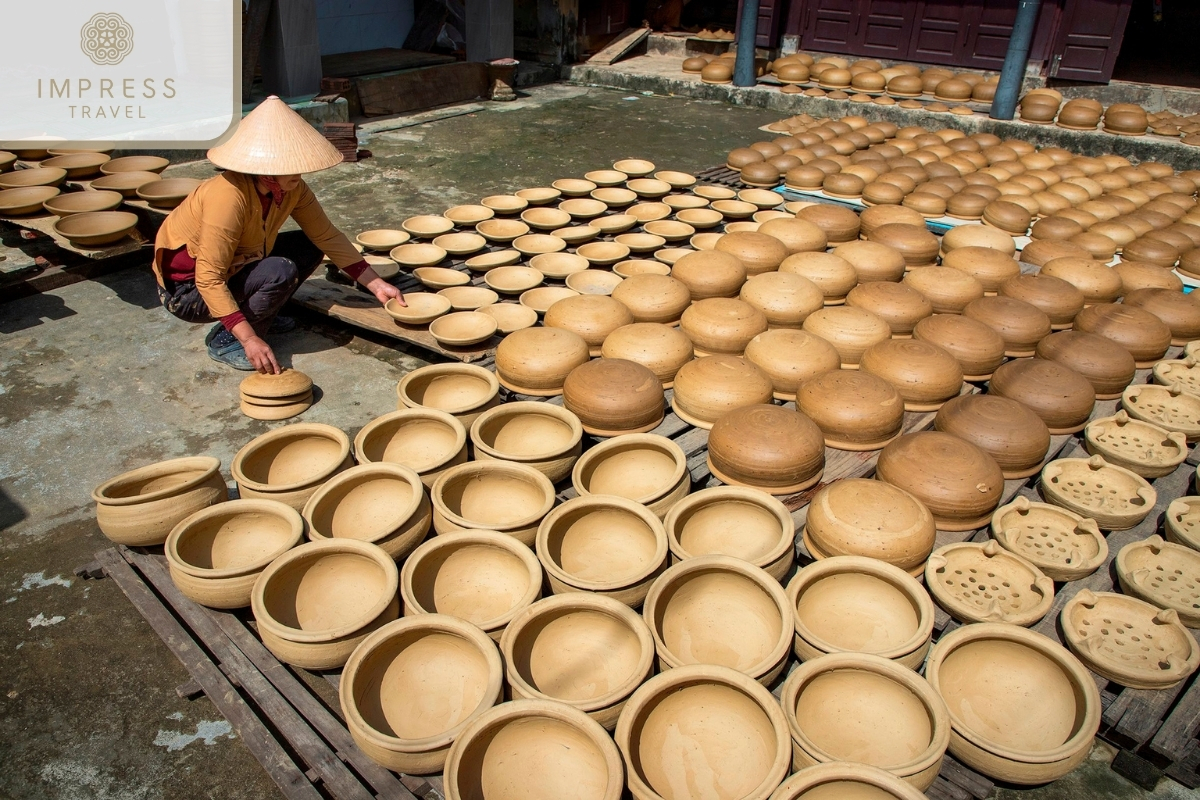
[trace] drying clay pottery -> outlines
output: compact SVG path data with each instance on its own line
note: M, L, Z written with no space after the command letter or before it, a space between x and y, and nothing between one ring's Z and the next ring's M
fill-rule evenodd
M682 282L688 287L693 301L714 297L735 297L746 279L746 268L736 257L728 253L714 250L700 250L684 256L673 264L671 277Z
M1152 314L1143 309L1121 304L1099 304L1086 308L1077 315L1074 324L1075 330L1098 334L1115 342L1130 352L1138 368L1151 368L1154 362L1161 359L1170 345L1172 336L1168 326Z
M813 282L797 274L773 271L760 274L749 280L743 285L738 298L758 309L765 315L769 328L799 328L806 317L824 306L824 296L820 288Z
M583 592L571 592L537 602L517 615L506 629L500 644L505 656L507 678L515 699L537 699L558 701L584 712L610 731L614 727L629 695L650 676L653 668L654 649L652 637L641 617L625 605L611 598Z
M1133 385L1124 390L1121 401L1122 408L1132 417L1184 435L1189 443L1200 439L1200 396L1185 393L1179 383L1168 387L1153 385Z
M527 545L532 545L540 522L555 504L554 486L545 475L529 465L497 460L486 460L456 465L441 474L430 490L434 513L434 530L440 534L461 530L489 530L507 534Z
M708 555L724 555L745 560L779 580L790 571L794 561L794 524L786 507L779 501L759 491L741 487L726 486L704 489L685 498L673 507L664 520L672 563Z
M1005 355L1015 358L1026 358L1034 354L1037 343L1051 333L1051 320L1044 312L1027 302L1006 297L984 297L969 304L964 308L963 315L984 323L997 332L1005 341Z
M396 560L403 560L425 537L430 529L432 510L420 476L413 469L398 464L382 462L359 465L344 471L321 486L306 503L303 513L308 529L308 538L313 541L335 538L349 538L376 544Z
M1168 542L1185 545L1195 550L1200 550L1200 505L1199 498L1190 496L1174 499L1168 507L1164 517L1164 529Z
M564 407L578 416L585 431L595 436L607 437L630 433L644 433L658 426L664 417L664 397L660 379L647 367L638 363L621 359L599 358L576 367L565 379L563 390Z
M961 314L967 304L984 296L984 287L976 278L962 271L947 267L928 266L912 270L904 276L903 285L910 287L925 297L932 309L932 313L945 314Z
M886 340L891 337L891 329L885 320L868 310L845 306L824 308L813 313L806 318L803 324L804 331L823 338L837 349L841 358L843 369L857 369L864 352L873 345Z
M1185 436L1178 432L1170 432L1152 423L1133 419L1123 410L1119 410L1116 415L1090 421L1085 430L1085 439L1088 453L1101 455L1110 463L1128 469L1145 478L1157 478L1171 473L1187 458L1188 450Z
M1095 404L1095 392L1091 383L1083 376L1059 362L1042 359L1019 359L997 367L989 384L988 393L1020 402L1036 413L1046 424L1050 433L1055 435L1078 432L1086 425Z
M0 189L0 215L7 217L38 213L44 210L44 203L59 195L60 191L57 187L37 186L27 186L18 188Z
M839 369L840 359L836 349L824 339L803 331L781 329L769 330L754 337L746 347L744 358L767 373L773 383L775 400L795 400L798 389L807 381L825 372Z
M794 774L772 794L770 800L829 800L853 798L864 800L921 800L925 794L889 772L862 763L834 761L806 768Z
M53 186L59 186L64 182L67 176L67 170L59 168L38 167L40 168L15 170L0 174L0 189L13 189L30 187Z
M925 584L939 605L961 622L1000 622L1029 626L1043 618L1049 611L1054 599L1054 582L1031 563L998 545L994 540L982 544L973 542L955 543L941 547L932 553L925 566Z
M824 305L838 305L844 303L847 295L858 283L858 274L852 264L839 256L830 253L818 252L804 252L787 257L780 266L780 273L792 273L808 279L820 289L824 297Z
M911 337L912 330L920 319L932 315L933 309L930 302L923 294L907 285L883 281L875 281L867 283L861 283L847 294L846 304L851 307L860 308L874 313L889 325L892 337Z
M844 259L854 267L860 283L875 281L898 281L904 276L905 262L903 254L894 248L874 241L854 241L838 245L831 253Z
M791 254L811 251L824 252L827 243L825 232L813 222L801 218L788 217L769 220L759 227L758 233L772 237L782 242Z
M715 247L715 251L728 253L736 257L745 266L747 274L751 276L778 269L779 265L790 255L790 249L780 240L761 232L728 233L719 240Z
M423 615L394 621L368 636L347 663L339 686L340 705L349 730L358 746L374 761L392 770L412 774L427 774L441 771L451 743L470 721L478 717L502 698L503 668L495 643L476 627L452 616Z
M936 430L951 434L975 445L993 457L1001 468L1006 480L1028 477L1039 472L1050 445L1050 432L1041 417L1023 403L1001 396L972 394L954 398L941 407L934 421Z
M1170 386L1178 383L1187 393L1200 395L1200 369L1195 358L1190 355L1181 360L1163 360L1156 363L1153 369L1154 382L1163 385Z
M797 405L800 411L813 420L823 432L826 445L835 449L861 451L880 449L899 435L903 421L903 401L895 387L881 378L865 373L840 370L835 370L815 377L803 384L797 393Z
M1043 784L1068 774L1087 757L1100 723L1100 696L1090 672L1069 652L1050 638L1011 624L981 623L963 626L942 637L932 650L925 671L926 678L948 707L952 728L949 751L959 761L991 778L1021 785Z
M607 359L623 359L635 362L647 367L653 372L665 389L673 387L675 377L680 368L693 359L693 347L691 341L679 329L656 323L636 323L618 328L607 336L602 347L602 356Z
M81 213L105 211L117 208L123 201L123 196L117 191L90 191L72 192L65 194L57 194L45 200L42 206L48 211L60 217Z
M923 226L904 223L890 223L878 227L870 233L869 240L892 247L903 255L908 269L932 264L936 261L939 248L938 239Z
M787 597L778 582L764 571L740 559L719 555L709 555L681 561L666 570L652 583L643 608L643 617L651 629L661 671L693 664L728 667L769 686L781 672L786 664L794 631L793 615Z
M1116 568L1122 590L1160 608L1175 610L1184 626L1200 629L1200 611L1196 608L1200 600L1200 553L1182 545L1166 542L1157 534L1145 540L1132 542L1121 549L1116 557Z
M658 800L688 796L728 797L746 800L768 800L789 772L789 741L788 724L778 702L766 689L740 673L724 667L700 665L671 669L649 680L632 694L617 724L615 739L625 761L627 782L634 800Z
M739 355L743 353L750 340L767 329L767 319L763 312L749 303L738 299L713 297L696 301L684 311L680 320L680 328L693 343L697 355Z
M464 286L470 282L470 276L462 271L448 268L432 267L420 267L413 270L413 274L426 287L439 290L460 286ZM452 297L438 293L443 298L453 308ZM413 247L433 247L433 245L413 245ZM402 259L400 263L406 263ZM463 307L461 301L459 307Z
M620 800L623 788L621 754L602 726L583 712L555 701L527 699L499 704L470 723L458 735L446 758L444 780L446 800L475 800L479 798L520 797L529 800L556 800L567 796L584 800Z
M741 407L722 415L712 426L708 441L708 464L711 471L723 483L759 489L773 495L788 495L804 490L819 481L824 471L825 451L821 430L808 417L795 411L772 405L752 405Z
M494 317L474 311L465 311L445 315L433 321L429 326L429 334L442 345L448 347L464 347L480 343L494 335L498 328L498 322Z
M1151 690L1169 688L1190 676L1200 664L1200 647L1172 609L1163 610L1143 600L1119 594L1083 589L1065 605L1060 618L1063 633L1071 650L1096 673L1129 688Z
M578 296L580 293L564 286L543 286L523 292L519 298L520 304L535 311L539 315L544 315L553 304L565 298Z
M1065 257L1052 259L1042 266L1041 274L1067 281L1080 290L1087 304L1110 303L1114 301L1121 295L1123 286L1119 275L1100 261L1085 258Z
M998 509L991 519L991 534L999 545L1036 566L1049 578L1056 581L1073 581L1089 575L1106 562L1109 550L1104 537L1094 521L1066 509L1045 503L1033 502L1023 496L1018 496L1013 502Z
M1012 278L1001 285L998 293L1002 296L1024 301L1046 313L1050 320L1052 330L1065 330L1070 328L1075 317L1084 306L1086 297L1075 286L1062 279L1043 274L1023 274Z
M598 356L605 337L617 328L635 322L627 307L610 297L599 295L580 295L559 300L547 310L543 324L548 328L558 328L577 334L588 344L590 356Z
M499 404L499 383L492 372L481 367L463 364L442 364L422 367L410 372L398 383L397 392L401 407L414 408L421 407L444 411L456 417L466 428L484 411Z
M1020 265L1011 255L988 247L976 246L965 246L952 251L947 250L943 258L943 266L960 270L977 279L983 286L986 293L996 293L1004 282L1020 274Z
M566 377L575 368L589 360L589 345L583 338L569 330L531 327L514 333L504 338L497 348L496 358L497 376L500 383L512 391L531 396L553 396L561 394Z
M512 295L521 293L541 284L544 277L542 273L533 267L509 266L502 266L490 270L485 274L484 279L488 287L500 293Z
M492 459L526 464L543 473L552 482L558 482L566 477L581 453L583 428L578 417L570 410L548 403L520 401L510 402L484 412L471 426L470 435L477 462Z
M507 335L519 330L531 327L536 324L538 317L537 312L526 306L510 303L495 303L478 309L479 313L487 314L495 319L497 323L497 332L502 335ZM411 295L406 295L406 299L411 300Z
M666 565L668 549L667 539L661 520L647 508L626 498L594 494L570 499L549 513L538 528L535 548L554 594L582 592L604 596L631 607L641 606L653 581Z
M1137 290L1126 295L1123 301L1124 304L1141 308L1157 317L1170 328L1172 335L1172 344L1178 346L1186 345L1191 340L1200 339L1200 303L1189 294L1171 290L1150 288Z
M918 322L913 331L913 338L939 346L954 356L962 368L965 380L980 381L989 379L995 370L1004 360L1005 343L1000 334L982 322L960 315L936 314Z
M909 492L883 482L864 479L843 479L821 488L811 501L803 535L805 543L813 557L820 559L843 556L862 556L882 561L916 576L921 574L926 559L934 546L935 536L934 520L926 506Z
M142 467L109 479L94 489L91 496L96 505L96 522L105 536L116 543L131 546L147 546L163 543L176 525L195 513L227 499L227 488L220 472L220 461L214 457L202 456L173 459Z
M445 412L429 408L406 408L380 416L364 426L355 437L354 448L357 460L362 464L385 462L406 466L418 473L424 485L429 488L446 468L467 461L466 432L460 420Z
M280 661L311 670L331 669L343 666L357 646L372 632L395 619L400 611L397 593L399 578L395 562L385 551L373 544L349 539L336 538L303 544L288 551L269 564L255 583L251 598L251 605L263 643Z
M298 423L279 428L259 436L249 442L236 455L230 469L242 498L277 500L299 510L325 481L352 465L349 438L340 430L328 425L313 423Z
M1098 400L1115 400L1134 378L1136 369L1134 359L1126 349L1110 339L1095 334L1078 331L1064 331L1048 336L1037 344L1036 355L1039 359L1051 360L1067 366L1086 378L1092 385Z
M1089 459L1069 458L1052 461L1042 471L1040 485L1042 495L1049 502L1094 520L1100 528L1107 531L1128 529L1135 526L1151 512L1158 496L1154 489L1141 477L1129 470L1108 464L1101 455L1093 455Z
M672 277L665 275L644 274L632 276L620 282L612 291L612 298L626 306L636 322L662 323L672 325L677 323L690 304L691 296L687 285Z
M950 719L945 703L925 680L910 669L879 656L859 653L837 653L806 661L790 674L783 687L780 700L792 737L793 768L800 769L834 761L855 761L885 769L923 791L935 780L950 739Z
M54 231L67 239L75 246L88 248L99 247L117 242L135 229L138 221L136 214L122 211L90 211L59 218L52 226Z
M879 457L875 478L908 491L927 506L939 529L951 531L974 529L985 523L998 505L1003 490L1004 480L1000 468L992 457L976 446L948 434L936 431L927 431L902 436L884 448Z
M530 226L523 221L508 219L492 219L477 223L476 231L490 241L504 243L512 242L518 238L529 234Z
M687 470L687 459L679 445L665 437L653 434L630 434L611 439L589 449L576 463L572 471L572 484L579 495L616 495L646 506L661 519L678 502L691 491L691 477Z
M425 325L451 310L450 300L438 294L419 292L410 292L405 294L404 298L406 305L401 307L394 299L389 299L384 309L398 323L409 325Z
M822 229L825 233L829 244L837 244L856 240L859 234L860 222L858 214L842 206L823 203L806 206L797 213L797 217L813 223Z
M472 311L476 309L499 301L498 293L485 287L477 286L460 285L441 289L438 293L451 301L452 308L458 311Z
M708 429L724 414L742 406L772 403L773 385L769 376L755 365L735 356L717 355L697 359L683 366L676 375L671 405L676 414L689 424Z
M278 502L266 500L235 500L202 509L184 519L172 529L165 542L164 550L172 580L183 594L197 603L214 608L228 609L249 606L253 586L261 572L276 558L303 541L304 521L295 510Z
M892 339L883 341L871 346L862 355L860 365L862 370L885 379L895 387L904 401L905 411L936 411L945 402L959 393L963 382L962 368L951 354L936 345L921 341Z

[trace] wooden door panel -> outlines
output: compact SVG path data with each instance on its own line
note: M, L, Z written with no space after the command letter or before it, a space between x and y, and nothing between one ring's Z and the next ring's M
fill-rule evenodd
M915 16L914 11L915 4L902 0L863 0L859 14L860 18L857 35L858 43L857 51L872 57L898 59L908 58L910 41Z
M956 65L963 62L963 43L968 27L968 20L975 9L959 0L924 0L916 6L916 18L908 57L916 61Z
M1050 70L1051 77L1094 82L1107 82L1111 77L1129 15L1130 0L1067 0Z
M756 47L767 48L774 48L778 43L778 38L784 11L784 0L759 0L759 4L756 31ZM742 14L743 0L739 0L737 14L738 26L739 28Z
M852 53L852 41L859 2L855 0L807 0L806 23L803 27L802 49L841 53Z

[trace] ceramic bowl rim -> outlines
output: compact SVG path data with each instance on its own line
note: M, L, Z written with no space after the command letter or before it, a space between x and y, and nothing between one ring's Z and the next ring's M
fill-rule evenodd
M587 495L573 498L552 509L539 524L535 540L535 550L545 572L569 586L590 592L614 591L641 583L658 572L667 559L668 550L667 539L660 519L644 505L613 495ZM618 509L635 517L647 526L655 540L656 547L655 552L641 571L618 581L599 581L582 579L568 572L549 555L551 534L559 522L569 514L577 512L583 507L585 514L597 510Z
M499 383L494 373L476 365L456 363L432 364L410 371L397 384L397 394L400 401L408 408L427 408L431 410L445 411L452 415L469 413L491 402L499 393ZM408 390L414 382L416 376L422 377L430 375L434 376L447 375L470 375L484 380L489 389L488 395L478 402L450 409L437 409L419 404L409 395Z
M323 423L295 423L271 430L254 438L240 449L235 456L231 465L231 474L237 484L263 494L276 494L289 492L314 486L329 478L350 456L350 439L342 429ZM244 474L242 467L247 457L260 447L278 440L290 437L319 438L333 441L338 444L340 451L336 460L330 468L307 480L286 484L271 484L254 481Z
M683 498L668 511L663 521L671 554L682 561L697 557L684 549L679 537L680 518L684 513L691 512L716 505L731 503L750 505L766 511L778 521L785 534L771 551L751 563L763 569L785 555L795 546L795 524L788 509L775 497L759 490L736 486L721 485L702 489Z
M213 456L189 456L157 462L130 470L113 477L98 485L91 493L91 499L99 505L114 507L140 505L180 494L204 484L220 471L221 461ZM152 477L160 473L171 475L171 471L163 472L168 466L172 472L196 467L201 470L200 474L183 484L149 493L127 497L112 497L107 494L119 485Z
M581 443L583 434L582 423L574 413L559 405L535 401L515 401L501 404L482 413L472 422L469 433L473 446L494 459L517 463L538 462L558 457L568 453ZM550 417L567 424L571 432L571 440L567 445L553 450L518 456L500 451L482 439L482 427L498 417L513 417L526 414Z
M237 499L212 505L189 516L177 524L168 535L164 545L164 553L170 567L199 578L213 580L242 576L261 571L274 560L303 541L305 529L305 519L292 507L274 500L247 499ZM256 561L238 567L221 569L197 567L184 559L179 550L179 545L193 531L198 523L207 521L215 517L233 517L249 513L268 514L285 520L291 528L290 540L283 546Z
M417 513L424 500L425 489L417 472L410 467L392 462L366 462L346 469L321 485L307 501L301 512L310 541L338 538L328 531L319 531L313 519L319 507L332 492L346 484L361 480L380 477L397 479L412 488L412 498L395 512L395 516L387 521L374 538L357 540L375 543L388 537Z

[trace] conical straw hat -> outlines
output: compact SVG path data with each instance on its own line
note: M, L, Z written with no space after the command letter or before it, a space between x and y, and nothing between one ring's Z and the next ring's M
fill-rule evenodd
M276 96L270 96L242 119L235 133L228 141L208 151L208 159L214 164L225 169L255 175L289 175L315 172L332 167L342 162L343 158L336 148L299 115Z

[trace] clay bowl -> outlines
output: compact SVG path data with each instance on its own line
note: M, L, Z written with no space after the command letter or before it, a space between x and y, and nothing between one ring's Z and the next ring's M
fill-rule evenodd
M745 560L763 569L778 581L789 572L794 561L794 525L786 508L782 503L758 491L741 487L712 487L688 496L671 509L664 522L673 563L708 555L725 555Z
M413 236L419 238L431 239L450 232L454 227L454 221L439 215L418 215L404 220L401 224L401 228Z
M895 387L886 381L873 375L842 370L835 370L815 377L803 384L797 394L798 409L812 419L823 432L826 446L842 450L859 451L878 450L899 435L903 419L903 402Z
M430 490L434 511L434 528L439 534L460 530L491 530L510 535L527 545L532 545L538 525L553 506L555 501L553 485L545 475L527 464L490 460L456 465L444 471Z
M441 364L422 367L412 371L398 382L397 393L401 407L412 408L422 407L443 411L453 415L465 427L469 427L479 415L489 408L499 404L499 385L495 375L490 371L481 367L463 364Z
M989 395L965 395L952 400L942 407L934 421L936 430L954 435L977 446L993 457L1001 468L1006 480L1028 477L1040 471L1050 444L1050 432L1042 418L1026 405L1005 397Z
M447 467L467 461L466 434L461 422L444 411L420 407L404 409L380 416L363 427L355 437L354 448L357 459L361 464L386 462L405 466L418 473L425 487L429 488Z
M851 759L885 769L923 791L935 780L950 740L951 723L946 705L931 686L913 671L881 656L857 653L837 653L807 661L791 673L783 687L780 700L792 736L793 768L801 769L821 763Z
M480 222L491 219L495 216L496 210L483 205L461 205L450 208L442 215L456 224L459 227L473 227Z
M137 190L148 183L161 180L161 176L153 172L138 172L120 172L109 174L91 181L91 187L96 190L107 191L116 191L126 198L132 198L137 196Z
M610 296L623 281L620 276L608 271L595 269L588 269L579 272L575 272L567 276L565 281L568 288L582 295L591 295Z
M1123 304L1098 304L1084 309L1076 318L1074 324L1075 330L1097 334L1113 341L1125 348L1134 357L1137 368L1149 368L1158 360L1162 358L1170 344L1172 336L1170 328L1157 317L1143 309Z
M418 292L405 293L404 298L406 305L401 307L394 299L388 301L384 308L387 312L396 322L407 325L424 325L449 311L451 307L450 300L437 294Z
M92 491L92 499L96 504L96 522L105 536L116 543L132 546L162 545L174 527L194 513L226 500L228 491L220 472L220 461L212 456L173 459L138 468L105 481Z
M485 287L465 285L458 285L441 289L438 293L450 300L453 309L457 311L473 311L478 308L495 303L499 300L499 295L494 291Z
M414 275L425 286L432 289L441 290L453 287L464 286L470 282L470 276L459 270L437 267L420 267L412 271ZM404 247L433 247L433 245L407 245ZM439 294L447 303L451 303L450 297Z
M515 191L514 196L529 205L543 205L559 198L563 193L559 189L551 187L535 187ZM511 209L503 213L514 213L519 210L523 210L524 206L518 208L513 204L506 203Z
M1014 358L1025 358L1034 355L1037 343L1051 333L1051 320L1045 312L1026 302L1007 297L985 297L966 305L963 312L965 317L981 322L994 330L1005 341L1005 355Z
M488 287L502 294L519 294L541 284L543 280L543 274L533 267L505 266L490 270L485 274L484 279Z
M546 253L534 256L529 262L530 267L540 272L546 277L556 279L563 279L574 273L588 269L590 262L581 256L568 253L561 252L557 253Z
M59 186L64 182L67 176L67 170L59 168L44 168L40 168L16 170L0 174L0 189L9 189L39 186Z
M543 577L540 564L530 548L509 535L488 531L462 531L438 535L421 544L405 561L401 575L401 593L406 617L433 614L448 615L468 622L487 633L490 638L499 641L507 625L521 611L540 597Z
M788 727L781 708L766 689L739 673L724 667L698 666L674 668L648 681L629 698L614 735L626 762L628 784L634 797L646 799L676 796L672 789L679 780L707 795L766 800L788 773L789 746ZM697 761L681 763L678 759L678 747L696 754Z
M629 695L650 675L653 668L654 648L650 632L640 617L627 606L611 598L583 592L570 592L540 601L520 612L507 627L501 645L514 698L551 700L566 704L586 713L608 730L613 729Z
M494 642L475 626L453 617L442 615L421 615L391 622L367 637L345 665L339 690L341 710L354 741L372 760L390 769L411 774L427 774L441 771L453 740L469 724L501 699L504 669Z
M57 194L46 200L43 204L44 208L59 217L64 217L79 213L109 211L118 207L123 202L123 197L119 192L109 191L88 191L63 194Z
M344 471L319 488L306 504L303 513L308 526L308 538L313 541L335 538L347 538L370 542L379 546L396 560L401 560L411 552L428 533L431 519L431 509L420 476L411 468L394 463L365 463Z
M173 208L179 206L202 182L198 180L189 178L175 178L150 182L142 185L136 191L137 197L157 208Z
M566 226L571 223L571 215L565 210L543 207L528 208L521 213L520 217L522 221L534 229L546 231L552 231Z
M799 571L787 587L787 595L794 611L796 630L793 650L803 662L831 653L857 652L875 655L892 660L904 667L915 670L923 663L930 647L935 613L932 601L916 579L899 568L872 558L857 556L836 556L820 560Z
M696 301L682 313L680 320L681 329L693 343L698 355L740 355L753 337L767 330L768 324L765 314L754 306L742 300L714 297Z
M620 234L630 229L639 222L638 218L631 214L626 213L624 214L616 214L599 217L590 221L589 226L600 230L601 234Z
M862 370L882 378L895 386L904 402L905 411L936 411L946 401L958 395L963 383L962 368L952 354L936 345L921 341L891 339L874 344L863 353L860 365Z
M514 248L482 253L465 260L464 265L471 271L484 273L498 267L511 265L519 261L523 254Z
M1100 697L1092 676L1071 653L1047 637L1008 623L981 623L964 626L942 637L932 650L925 671L926 678L948 707L951 722L950 753L963 763L992 778L1022 785L1042 784L1063 777L1087 757L1100 721Z
M77 247L99 247L117 242L124 238L137 226L138 218L135 213L118 211L92 211L73 214L58 219L53 226L54 231L68 240Z
M530 226L522 221L510 219L490 219L477 224L475 230L490 241L504 243L510 242L529 233Z
M600 228L589 225L578 225L570 226L553 231L551 235L562 239L570 245L576 246L582 243L590 241L599 236L601 232Z
M825 456L822 432L809 418L794 411L773 405L750 405L735 409L723 415L713 424L709 438L708 463L711 472L724 483L758 489L772 495L790 495L808 488L820 480L824 470Z
M688 288L693 301L716 297L735 297L746 280L746 269L739 259L729 253L713 250L699 250L694 253L690 253L677 260L672 267L672 277L684 283Z
M101 166L111 160L111 156L101 153L92 153L81 152L65 155L54 156L41 161L40 168L53 169L57 168L66 170L66 177L70 179L88 178L100 172Z
M486 411L471 426L470 434L477 461L492 459L526 464L545 474L554 483L566 477L581 453L582 428L578 418L570 411L555 405L525 401L508 403Z
M550 512L542 522L537 532L536 550L554 594L584 592L610 598L630 607L639 607L645 599L651 584L666 565L668 548L666 535L661 520L647 508L626 498L601 495L574 497Z
M584 339L572 331L553 328L526 328L505 337L497 348L496 362L498 378L501 384L512 391L531 396L553 396L561 394L566 377L574 368L589 361L589 345Z
M44 203L50 201L59 194L59 189L52 186L31 186L22 188L0 189L0 216L20 216L30 214L40 213L44 211Z
M618 170L597 170L585 173L584 178L594 183L600 187L605 187L618 186L624 183L628 178L627 174Z
M736 356L718 355L700 358L685 365L677 372L671 404L676 414L689 424L708 429L724 414L742 406L771 403L773 395L773 385L769 376L756 366Z
M903 436L885 447L879 457L875 478L907 490L928 507L938 528L947 531L970 530L984 524L998 505L1004 487L1002 471L993 458L975 445L942 432L928 431Z
M849 762L829 762L807 768L793 775L771 795L771 800L816 800L838 798L861 798L873 800L921 800L925 795L910 784L898 778L891 773L865 764ZM975 90L985 86L995 89L992 84L980 84Z
M617 328L634 322L632 315L626 306L608 296L598 295L580 295L559 300L546 311L543 324L548 328L558 328L574 333L583 339L588 346L591 356L598 356L605 337Z
M240 449L232 462L231 471L242 498L277 500L299 511L324 482L352 465L349 437L339 429L320 423L297 423L278 428L256 437Z
M652 584L643 608L643 615L654 637L660 671L696 664L728 667L769 686L784 669L794 632L792 611L785 593L777 581L761 569L739 559L721 555L709 555L681 561L663 572Z
M987 380L997 366L1004 361L1004 342L1000 335L982 322L959 315L938 314L921 320L915 327L913 333L914 339L937 345L953 355L963 369L965 380L974 381Z
M578 495L616 495L646 506L661 519L680 500L691 490L691 479L683 452L674 441L655 434L629 434L603 442L587 451L576 463L572 471L572 483Z
M1039 416L1046 424L1051 434L1056 435L1079 432L1086 425L1095 404L1095 391L1091 383L1083 376L1059 362L1040 359L1023 359L1009 362L997 368L989 384L989 394L1011 399L1023 404Z
M354 650L370 633L396 618L399 611L397 592L399 581L398 570L392 558L376 545L350 539L339 538L303 544L284 553L265 568L252 589L251 605L262 641L280 661L310 670L331 669L343 666Z
M389 251L410 240L411 234L405 231L390 229L374 229L359 233L355 238L355 242L368 250L384 252Z
M593 242L581 246L576 250L577 254L587 259L592 265L603 266L609 266L629 257L632 248L628 244L615 242ZM630 236L628 233L622 236ZM631 236L639 236L637 233Z
M449 347L464 347L477 344L486 340L496 333L498 326L497 320L492 316L474 311L465 311L444 315L429 324L429 332L441 345Z
M746 346L745 359L767 373L773 383L775 400L795 400L798 388L807 381L825 372L839 369L840 358L836 350L824 339L802 331L779 329L759 334Z
M441 263L447 256L446 251L440 247L429 243L406 243L394 248L389 252L389 256L400 265L419 268L432 266ZM464 282L469 281L469 276L460 272L461 278L453 278L446 273L459 271L447 269L443 272L429 273L437 276L434 280L453 280ZM455 282L448 285L460 285ZM413 274L418 274L416 269Z
M1123 389L1133 381L1136 369L1133 357L1125 348L1115 342L1100 335L1078 331L1064 331L1045 338L1037 345L1036 354L1038 358L1057 362L1072 369L1087 379L1092 385L1098 400L1110 400L1119 398Z
M482 250L487 244L486 238L476 233L468 231L462 231L440 235L434 238L433 244L443 249L448 253L454 255L468 255Z
M803 330L826 340L838 351L843 369L857 369L863 353L871 346L887 339L892 335L887 321L865 309L844 306L825 308L814 312L804 320Z

